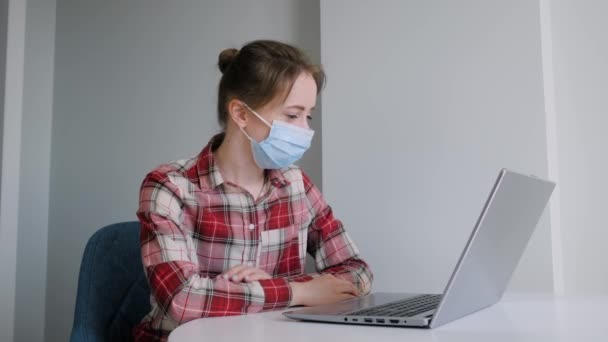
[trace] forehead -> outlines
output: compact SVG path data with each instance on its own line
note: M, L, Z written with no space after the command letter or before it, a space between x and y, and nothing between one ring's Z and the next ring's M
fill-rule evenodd
M285 103L287 105L295 104L302 105L308 107L313 107L316 101L317 93L317 88L316 83L312 76L308 73L301 73L296 79L291 89L286 98Z
M269 111L276 110L283 107L296 106L300 106L309 109L316 106L317 88L314 78L309 73L301 73L296 79L292 85L291 88L285 89L275 96L271 101L259 108L262 111ZM289 92L285 94L288 90Z

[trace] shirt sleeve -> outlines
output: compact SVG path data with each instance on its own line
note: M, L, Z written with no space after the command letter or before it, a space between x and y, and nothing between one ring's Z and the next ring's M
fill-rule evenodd
M334 217L331 207L325 201L319 189L315 186L307 175L303 173L303 178L306 195L311 204L314 216L308 231L307 251L314 257L317 274L308 274L290 279L297 282L307 281L320 274L330 274L353 283L363 294L370 293L373 278L373 274L368 265L360 256L358 248L345 230L341 221Z
M141 224L141 249L143 265L156 303L177 325L197 318L204 317L236 315L284 308L288 306L291 300L291 290L287 279L282 278L265 280L249 283L235 283L213 274L202 272L198 265L192 229L182 225L183 192L165 172L153 171L145 179L141 187L139 206L137 214Z

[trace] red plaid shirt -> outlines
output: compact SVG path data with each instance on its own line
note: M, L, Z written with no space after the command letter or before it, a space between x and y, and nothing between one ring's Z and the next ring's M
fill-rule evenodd
M134 330L136 341L165 341L170 331L179 325L194 319L204 317L236 315L287 308L291 300L290 281L307 281L319 274L329 273L352 282L364 293L369 293L373 276L367 264L361 259L357 248L309 178L297 166L281 170L267 170L268 190L256 200L245 190L224 180L213 159L212 149L221 143L222 136L215 136L197 157L160 166L147 175L141 187L138 217L141 223L141 248L144 268L151 288L152 310ZM241 264L257 267L271 275L272 279L248 283L235 283L217 276L232 267ZM307 252L313 256L318 273L305 275L304 270Z

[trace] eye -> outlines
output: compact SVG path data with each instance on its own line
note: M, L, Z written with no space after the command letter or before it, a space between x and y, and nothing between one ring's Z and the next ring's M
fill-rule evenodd
M290 119L297 119L298 117L298 115L296 114L286 113L285 115Z
M312 116L308 115L307 118L308 121L312 121L313 120Z

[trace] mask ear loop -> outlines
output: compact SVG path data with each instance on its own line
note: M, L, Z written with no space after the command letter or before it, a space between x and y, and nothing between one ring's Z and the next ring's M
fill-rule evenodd
M251 141L253 141L253 138L247 134L243 128L244 127L241 127L239 126L240 129L247 138Z
M250 111L255 115L263 122L269 127L272 127L272 125L266 121L263 117L251 108L245 103L241 101L242 104Z

